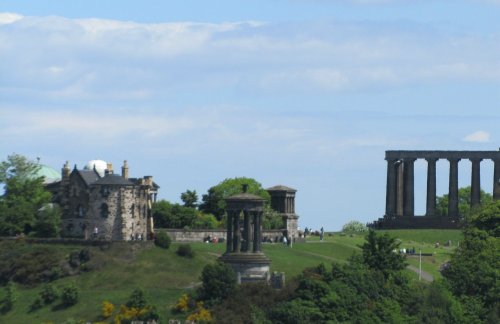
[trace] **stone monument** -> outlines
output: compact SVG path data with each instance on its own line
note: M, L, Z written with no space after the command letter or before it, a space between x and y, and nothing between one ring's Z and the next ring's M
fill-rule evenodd
M231 266L237 274L238 283L247 282L256 282L269 281L269 269L270 261L261 250L262 236L262 218L264 207L264 199L258 196L247 193L248 186L244 185L242 194L234 195L226 199L227 225L227 230L226 251L220 258L221 261Z

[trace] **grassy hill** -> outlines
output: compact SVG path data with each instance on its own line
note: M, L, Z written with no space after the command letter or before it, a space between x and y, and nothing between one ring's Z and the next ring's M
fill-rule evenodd
M175 302L184 292L194 289L199 283L199 278L202 268L208 263L215 261L225 250L225 244L191 243L196 256L191 259L180 257L175 254L178 244L173 243L168 251L157 247L142 248L137 244L113 244L108 250L97 247L89 247L92 258L89 262L90 271L56 280L54 284L59 287L73 282L80 289L80 301L74 306L64 309L60 309L47 306L30 313L28 309L42 287L29 288L16 285L18 297L12 311L0 316L0 323L61 323L70 318L95 322L100 320L102 302L106 300L118 306L126 302L133 289L140 287L144 289L151 304L155 305L163 318L175 318L169 311ZM304 268L317 265L322 262L327 265L334 261L345 262L352 254L357 252L364 241L364 235L343 235L336 233L327 233L321 243L318 237L308 237L306 244L294 244L292 248L279 244L265 244L262 248L272 261L271 271L285 272L288 278L298 275ZM434 254L423 258L423 269L435 277L439 276L438 267L445 262L461 237L461 232L454 230L393 230L388 232L402 241L402 247L410 248L415 247L417 251ZM66 255L83 248L81 246L60 245L57 252ZM410 257L408 263L418 266L418 258ZM449 240L453 241L452 247L444 247L444 243ZM435 246L436 241L440 243L440 247Z

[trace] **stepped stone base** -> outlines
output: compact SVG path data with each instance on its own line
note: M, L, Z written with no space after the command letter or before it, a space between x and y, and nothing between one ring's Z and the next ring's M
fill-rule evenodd
M444 217L416 216L410 217L398 216L390 217L386 216L377 220L368 226L375 229L455 229L459 228L459 222L456 218Z
M270 261L262 252L252 253L238 252L240 253L226 253L219 258L223 262L230 265L233 268L237 275L238 283L253 282L269 282L270 278Z

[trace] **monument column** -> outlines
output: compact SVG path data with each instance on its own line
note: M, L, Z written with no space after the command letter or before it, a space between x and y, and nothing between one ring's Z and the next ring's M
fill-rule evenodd
M387 160L387 173L386 196L386 216L394 216L396 213L396 191L397 187L396 166L396 160L392 159Z
M477 158L475 159L469 159L472 163L471 184L471 208L477 207L480 203L480 163L482 159Z
M233 237L233 233L232 229L233 221L232 216L233 212L227 212L227 229L226 248L226 253L230 253L232 251Z
M496 200L500 200L500 160L494 160L494 177L493 194L493 198Z
M404 180L403 205L403 215L410 217L414 216L414 164L415 158L407 158L403 160L404 166L403 174Z
M250 226L250 216L248 211L244 211L244 235L243 240L244 238L244 243L242 246L242 251L247 252L249 252L250 248L250 243L251 239L250 234L251 233Z
M252 212L253 224L253 246L253 251L254 253L258 251L258 234L259 236L258 229L258 217L257 212Z
M233 252L239 252L240 250L241 237L240 230L240 224L239 217L240 211L234 213L233 218Z
M396 181L397 185L396 198L396 215L401 216L403 215L403 194L404 190L403 187L404 183L403 178L403 173L404 165L401 159L395 162L396 172Z
M449 194L448 199L449 197L448 208L448 217L458 218L459 215L458 210L458 166L459 158L447 158L450 164L449 183Z
M427 189L426 212L426 216L435 216L436 206L436 164L437 158L426 158L428 164L427 175Z

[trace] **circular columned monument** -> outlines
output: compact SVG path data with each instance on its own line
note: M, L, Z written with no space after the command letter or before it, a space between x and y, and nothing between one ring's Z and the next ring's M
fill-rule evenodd
M247 193L247 185L244 185L242 194L233 195L225 200L227 205L226 209L227 215L227 241L226 251L220 258L221 261L232 266L237 274L238 282L252 282L269 281L269 270L270 261L261 250L262 218L264 207L264 199L258 196Z

